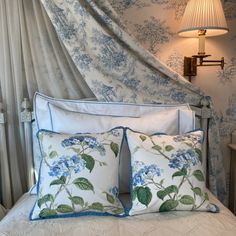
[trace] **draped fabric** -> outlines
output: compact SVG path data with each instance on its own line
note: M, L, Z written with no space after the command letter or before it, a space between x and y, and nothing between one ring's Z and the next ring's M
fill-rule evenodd
M205 95L196 87L187 81L182 77L163 64L152 55L146 51L125 32L114 11L107 0L41 0L60 38L80 73L90 88L99 100L108 101L136 102L153 103L189 103L193 105L199 105L200 101ZM216 115L213 113L213 117L210 121L209 138L209 178L211 191L221 200L225 203L227 198L226 189L225 173L222 167L223 163L222 156L220 149L220 142L218 124Z
M198 88L187 82L179 75L168 68L146 51L125 32L115 12L111 7L108 0L42 0L46 13L39 0L0 0L0 99L3 103L7 119L5 126L0 123L0 203L9 208L27 190L25 169L26 163L24 145L24 131L19 116L21 109L21 102L25 96L31 98L36 90L51 96L72 99L96 96L99 100L114 101L156 103L187 103L198 105L201 99L205 96ZM217 120L215 116L210 122L209 138L210 144L209 166L210 188L223 202L226 198L225 175L222 166L222 158L219 147L219 136Z
M64 47L60 42L48 17L39 0L1 0L0 5L0 101L2 101L6 112L7 121L6 125L0 124L0 196L1 204L8 208L27 190L25 167L24 132L19 116L21 109L21 103L24 97L32 98L35 91L40 91L51 96L63 98L72 98L95 97L78 71Z

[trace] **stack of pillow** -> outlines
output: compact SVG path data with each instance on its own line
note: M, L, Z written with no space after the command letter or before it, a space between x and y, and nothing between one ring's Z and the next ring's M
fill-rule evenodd
M187 104L179 105L144 105L117 103L105 103L89 101L62 100L50 98L36 92L34 100L35 123L33 136L35 169L37 177L37 199L30 215L31 220L39 219L88 215L106 215L123 216L174 210L185 210L218 211L217 207L209 203L205 185L205 172L203 168L205 161L202 156L203 131L199 130L193 131L195 127L195 114ZM130 193L131 198L130 205L125 207L120 199L121 193Z

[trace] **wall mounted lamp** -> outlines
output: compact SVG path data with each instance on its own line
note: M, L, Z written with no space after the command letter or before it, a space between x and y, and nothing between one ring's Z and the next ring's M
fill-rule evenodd
M205 53L205 37L217 36L225 34L229 31L227 25L222 5L220 0L190 0L187 5L182 19L180 28L178 32L179 36L186 37L198 37L199 41L198 50L198 54L190 57L184 57L184 76L188 76L191 82L191 76L197 76L197 67L202 66L219 66L223 69L225 64L223 56L220 60L206 60L207 57L212 56Z

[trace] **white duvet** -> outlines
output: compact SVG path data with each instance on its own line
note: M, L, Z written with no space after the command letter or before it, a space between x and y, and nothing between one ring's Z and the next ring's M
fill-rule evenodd
M28 217L34 203L36 196L26 193L0 223L0 236L23 236L27 235L38 236L59 236L61 235L76 236L137 236L141 235L148 236L181 236L187 235L206 236L210 235L215 236L227 236L229 235L236 236L236 217L216 199L213 195L209 193L211 202L216 204L220 207L221 213L193 212L174 212L149 214L125 218L105 217L92 217L90 216L74 218L68 218L48 220L29 221Z

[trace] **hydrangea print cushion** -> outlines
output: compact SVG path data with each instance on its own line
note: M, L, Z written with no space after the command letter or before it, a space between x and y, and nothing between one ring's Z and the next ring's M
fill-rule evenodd
M76 216L92 214L95 215L113 215L120 216L124 215L124 209L118 197L119 192L118 187L118 173L120 148L123 137L123 128L116 128L106 133L98 134L84 134L72 135L55 133L43 130L38 133L39 142L43 158L40 169L38 186L38 197L34 207L30 215L30 220L38 219L60 217Z
M202 164L202 153L203 131L195 131L190 133L174 136L162 135L154 135L150 136L127 129L126 134L131 154L132 172L131 189L132 205L129 211L129 215L133 215L154 212L162 212L174 210L207 211L218 212L218 207L209 203L208 195L205 184L205 177Z

